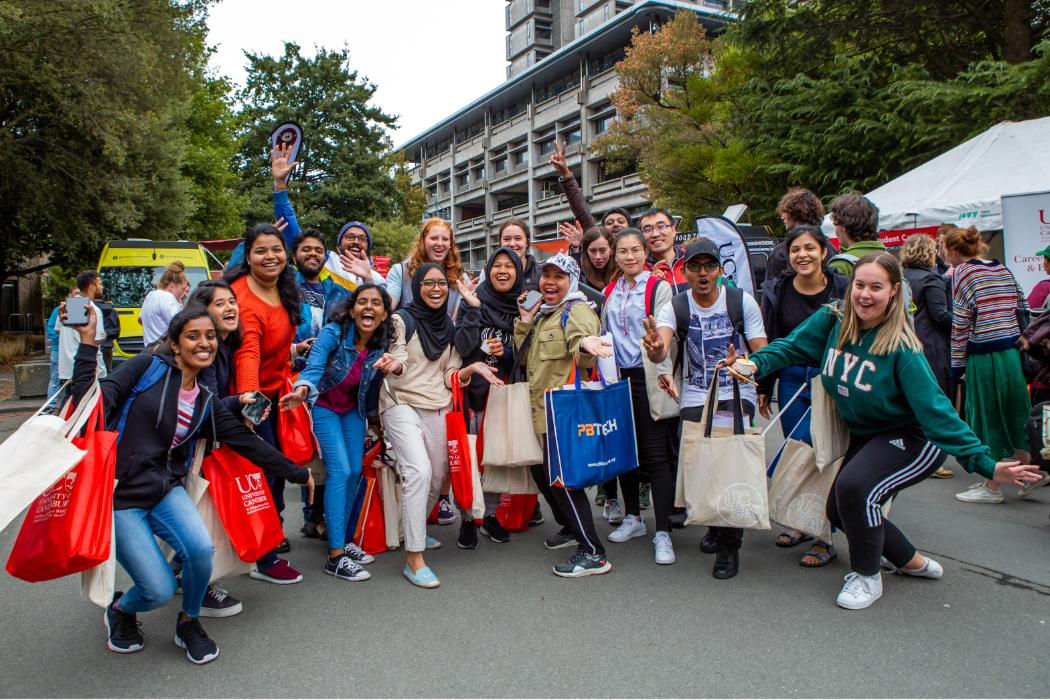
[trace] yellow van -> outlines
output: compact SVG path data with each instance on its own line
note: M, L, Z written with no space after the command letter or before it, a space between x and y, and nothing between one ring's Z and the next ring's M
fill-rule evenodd
M160 276L171 262L180 261L185 265L185 272L192 287L210 277L208 261L205 251L198 243L187 241L155 241L147 239L127 239L107 242L100 256L98 270L104 285L104 297L112 302L120 318L121 331L120 338L114 343L113 358L130 358L144 349L142 328L139 318L142 303L147 294L155 289Z

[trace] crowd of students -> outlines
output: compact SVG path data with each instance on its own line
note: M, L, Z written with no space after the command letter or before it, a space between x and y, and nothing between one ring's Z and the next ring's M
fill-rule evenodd
M828 499L828 516L849 542L850 571L836 602L846 609L866 608L882 594L882 568L907 576L940 578L940 564L920 554L879 509L891 496L937 472L948 455L984 479L960 499L992 503L1006 483L1028 488L1043 476L1029 462L1023 426L1030 409L1017 348L1024 298L1003 265L984 259L976 232L951 229L940 240L940 259L952 266L953 286L942 281L932 238L905 246L902 266L877 240L877 209L859 194L839 196L829 207L841 247L837 254L818 226L825 212L818 197L803 189L787 193L778 210L789 232L772 257L761 300L725 282L718 247L702 237L676 247L676 219L665 209L650 209L634 221L624 209L593 218L558 148L552 160L579 225L565 226L570 250L539 262L531 255L528 223L510 218L499 230L499 245L475 280L463 269L449 221L427 219L408 256L384 278L369 268L370 229L359 221L345 225L330 251L324 232L300 228L283 182L293 164L279 147L272 154L275 223L250 229L222 279L201 283L178 310L167 299L189 293L174 269L149 307L174 311L154 349L126 362L102 380L102 400L110 420L134 404L119 444L115 535L117 559L134 581L128 592L118 592L105 615L110 650L130 653L144 646L135 615L164 605L180 585L183 592L175 639L194 663L206 663L219 653L198 618L236 614L243 607L228 591L209 584L211 543L182 485L197 436L226 444L264 469L279 512L286 480L304 485L304 533L328 541L319 569L341 581L364 582L373 558L352 542L348 527L368 433L387 443L399 474L405 579L423 589L440 585L424 555L443 544L427 533L428 514L447 498L449 467L446 424L454 387L462 387L470 432L481 429L490 386L527 382L534 433L546 444L544 394L604 358L614 358L621 380L630 383L639 467L602 486L603 515L614 528L600 533L585 490L552 487L546 464L532 465L531 476L558 528L543 542L548 549L574 548L553 573L568 578L609 572L607 546L650 537L655 565L674 565L675 490L681 421L699 421L710 391L719 411L730 411L737 390L748 422L799 395L783 415L783 434L810 443L809 383L819 376L850 432L849 450ZM312 470L295 466L282 453L278 413L308 403L327 478L315 491ZM718 580L737 576L743 529L711 526L700 543ZM72 377L73 398L83 395L103 370L98 363L98 311L78 333ZM489 493L480 527L463 513L457 545L477 549L480 534L501 545L511 539L495 515L500 495ZM275 584L296 584L304 576L279 555L291 547L287 540L256 562L251 578ZM819 568L837 557L831 542L816 541L799 563ZM241 414L259 392L273 406L258 425L246 425ZM154 363L163 363L164 379L139 393L136 384ZM786 548L813 539L798 530L785 530L775 543ZM952 404L962 372L966 376L965 422ZM155 539L170 543L180 564L172 570ZM724 367L759 381L737 385ZM530 525L545 521L538 504Z

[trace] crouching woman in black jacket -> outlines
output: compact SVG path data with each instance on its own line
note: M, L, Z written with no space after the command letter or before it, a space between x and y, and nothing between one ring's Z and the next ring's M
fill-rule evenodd
M176 579L155 538L166 541L182 562L182 610L177 619L174 641L193 663L204 664L218 656L219 650L200 625L198 617L211 574L213 546L205 525L182 483L193 461L193 447L198 438L224 443L250 461L290 481L314 486L308 470L299 468L245 427L198 379L199 372L212 365L217 353L216 327L207 309L194 304L176 315L169 324L167 345L154 354L143 354L129 360L100 382L107 429L118 430L116 477L119 481L114 494L114 542L117 560L132 578L133 586L125 593L118 592L105 614L109 650L126 654L141 650L145 640L137 625L136 614L164 606L176 592ZM81 340L75 359L71 390L74 402L79 402L94 382L98 348L94 339L98 320L90 309L88 325L78 328Z

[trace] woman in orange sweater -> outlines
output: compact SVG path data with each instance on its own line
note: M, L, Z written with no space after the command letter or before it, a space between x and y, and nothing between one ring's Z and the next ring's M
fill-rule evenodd
M291 371L290 363L294 352L298 354L309 348L307 343L293 349L293 340L300 317L299 289L289 263L284 241L278 229L271 224L258 224L249 231L244 240L245 262L228 270L225 276L236 296L240 309L243 341L234 354L235 394L258 391L265 395L275 407ZM267 554L257 562L257 570L250 573L253 578L277 584L293 584L302 580L302 575L277 555L277 550ZM276 427L277 412L275 408L254 430L263 440L280 450ZM284 480L267 478L279 513L284 509Z

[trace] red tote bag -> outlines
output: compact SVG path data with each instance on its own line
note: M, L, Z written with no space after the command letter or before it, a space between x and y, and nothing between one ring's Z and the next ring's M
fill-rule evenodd
M537 503L537 494L501 494L499 506L496 511L496 518L504 528L511 532L518 532L526 530Z
M84 435L73 439L73 445L87 452L82 460L36 499L29 508L6 565L6 570L13 576L29 582L45 581L88 570L106 561L109 557L112 540L113 500L116 460L117 432L103 430L104 405L99 401L88 421Z
M450 481L452 494L459 507L470 512L474 503L474 487L476 480L473 472L477 467L472 457L462 404L462 390L457 381L453 381L452 392L452 409L445 415ZM481 514L471 513L477 520L484 516L483 506Z
M312 428L312 421L307 404L304 403L289 411L279 410L277 419L278 439L282 451L288 459L299 466L304 466L313 459L315 451L315 443ZM290 393L292 389L292 379L287 379L284 386L284 394Z
M203 460L202 470L210 483L209 490L217 510L235 551L242 561L254 562L278 546L285 535L265 477L261 469L226 446L215 450Z
M375 554L387 551L385 522L379 488L378 475L375 468L371 466L364 466L362 473L361 488L365 490L361 509L354 534L353 541L367 553Z

